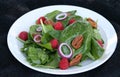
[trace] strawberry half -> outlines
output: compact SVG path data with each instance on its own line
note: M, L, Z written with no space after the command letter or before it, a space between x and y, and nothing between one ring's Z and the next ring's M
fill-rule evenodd
M46 18L43 16L39 18L36 22L36 24L41 24L40 21L41 19L43 22L46 21Z
M63 70L67 69L69 66L69 62L67 58L62 58L59 63L59 68Z
M50 42L53 49L57 49L59 45L59 43L57 39L52 39Z
M62 22L59 21L54 24L54 29L57 30L63 30L64 29L64 25L63 27Z
M23 40L26 41L28 38L28 32L24 31L20 32L20 33L18 37Z

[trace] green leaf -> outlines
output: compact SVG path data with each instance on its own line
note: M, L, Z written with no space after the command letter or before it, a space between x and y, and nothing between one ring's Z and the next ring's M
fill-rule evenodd
M36 31L36 29L41 25L32 25L31 27L30 25L29 36L30 40L32 38L33 40L33 34L39 34L41 33Z
M49 32L48 33L50 36L59 40L61 33L61 31L56 30L52 30Z
M97 42L94 38L92 38L92 42L91 53L94 57L95 59L99 59L103 54L104 50Z
M87 31L85 30L86 28L86 24L80 22L76 22L76 23L70 25L64 29L61 33L60 41L63 42L67 41L69 39L81 34L83 34Z
M58 58L58 53L56 52L55 54L51 55L50 59L51 57L51 61L50 62L46 64L46 66L50 66L56 68L59 66L60 58L59 56Z
M34 65L32 66L39 67L46 68L55 69L56 67L55 66L45 65Z
M61 48L63 53L66 55L70 54L70 49L66 46L62 46L62 48Z
M49 58L49 57L45 51L39 48L31 47L29 47L28 54L28 61L30 61L30 63L34 65L35 63L35 65L38 64L36 65L43 64L47 63L47 62Z
M36 33L36 29L41 25L32 25L30 28L29 33L31 34Z
M49 43L43 44L39 44L40 46L45 48L49 50L53 50L52 45L51 47L50 41Z
M93 34L94 38L98 40L102 40L101 36L98 30L99 29L93 29L94 33Z
M51 42L49 41L53 38L47 33L44 33L41 38L41 43L43 44L47 44L45 43ZM51 31L50 30L50 32L51 32Z
M68 17L63 20L61 20L62 23L65 29L69 24L69 20L72 18L74 18L74 19L79 21L82 20L82 17L81 17L77 15L75 15L76 11L72 10L74 11L67 12L71 15L67 16Z
M66 12L69 13L71 15L76 15L74 14L78 11L77 10L74 10Z
M55 21L55 17L62 12L58 10L54 10L56 11L53 11L45 15L45 16L48 20L52 20Z
M71 15L73 16L69 16L69 20L72 19L78 20L79 21L84 19L80 16L76 15Z
M95 57L90 53L92 52L88 52L87 55L87 56L93 60L95 60Z
M44 25L42 20L40 20L42 28L43 33L46 33L54 29L53 28L51 25Z
M49 61L48 59L49 62L44 65L33 65L37 67L49 68L54 69L54 68L58 68L60 59L61 58L57 56L57 53L53 53L55 54L50 54Z
M18 37L16 37L16 39L23 43L24 43L26 42Z

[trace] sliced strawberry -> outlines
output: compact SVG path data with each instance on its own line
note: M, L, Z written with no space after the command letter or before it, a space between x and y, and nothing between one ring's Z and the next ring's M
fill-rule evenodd
M28 32L24 31L20 32L20 33L18 37L23 40L26 41L28 38Z
M98 44L102 47L103 47L103 43L102 40L97 40Z
M64 25L63 27L62 22L59 21L54 24L54 29L57 30L63 30L64 29Z
M57 49L59 45L59 43L57 39L52 39L50 42L53 49Z
M67 69L69 66L69 62L67 58L62 58L59 63L59 68L63 70Z
M41 19L43 22L47 19L43 16L39 18L36 22L36 24L41 24L40 21Z
M69 22L69 24L71 24L75 22L77 20L73 19L70 19Z

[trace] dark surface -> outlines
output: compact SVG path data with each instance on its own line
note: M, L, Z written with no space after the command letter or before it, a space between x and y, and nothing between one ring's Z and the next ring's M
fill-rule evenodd
M19 62L13 57L8 48L7 43L7 34L9 29L16 19L27 12L28 12L34 9L45 6L52 5L63 4L68 5L72 5L81 6L95 11L99 13L108 19L113 25L116 31L118 36L118 40L120 39L120 4L120 0L48 0L50 1L46 0L0 0L0 77L49 77L47 76L54 77L60 77L57 75L52 75L39 72L32 70L27 67L26 67ZM116 50L110 59L102 65L98 67L97 68L87 72L79 74L71 75L68 76L73 77L110 77L120 77L120 42L118 41L118 44ZM69 77L67 76L60 76L63 77Z

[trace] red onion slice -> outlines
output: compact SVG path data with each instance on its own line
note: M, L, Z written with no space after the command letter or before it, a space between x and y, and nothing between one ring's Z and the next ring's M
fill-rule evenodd
M33 40L37 43L39 43L41 40L41 35L37 34L38 35L35 35Z
M66 43L62 43L59 45L58 52L61 57L70 58L72 57L73 53L73 52L70 46ZM70 54L66 55L63 53L61 49L62 49L62 46L67 46L69 48L70 52Z
M66 18L67 17L67 13L63 12L64 13L61 13L56 16L56 20L62 20Z
M41 32L42 31L42 27L40 25L36 30L36 31Z

